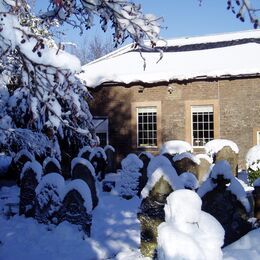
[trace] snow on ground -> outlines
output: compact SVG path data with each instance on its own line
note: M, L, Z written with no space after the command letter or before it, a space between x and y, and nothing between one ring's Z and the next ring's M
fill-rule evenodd
M84 260L111 259L130 260L142 258L138 249L140 244L140 227L136 215L140 201L137 197L130 200L124 200L117 195L112 193L104 193L100 192L100 202L93 212L93 221L91 233L91 238L84 237L83 233L79 232L77 227L66 222L62 223L58 226L49 226L38 224L33 218L26 218L16 215L8 220L3 214L3 207L6 202L18 202L19 189L16 185L11 187L0 187L0 259L9 260L47 260ZM233 244L223 250L224 255L224 259L232 260L237 259L260 259L260 252L258 247L260 238L260 229L251 232L240 240Z
M239 240L224 248L223 250L224 256L223 258L227 260L253 260L260 259L260 245L259 247L260 239L260 228L257 229L250 232Z

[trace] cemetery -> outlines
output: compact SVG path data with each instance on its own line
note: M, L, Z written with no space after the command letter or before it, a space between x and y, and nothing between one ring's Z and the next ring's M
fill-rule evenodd
M103 148L86 146L79 149L78 155L70 161L70 173L63 174L61 164L56 157L45 157L40 164L30 152L21 149L5 167L1 165L1 181L9 179L15 185L7 187L1 184L0 193L0 212L2 221L17 221L23 219L34 219L34 224L47 230L51 235L64 225L80 236L79 240L85 241L90 253L81 254L79 259L127 259L141 259L147 257L151 259L174 259L180 255L189 259L221 259L230 254L227 248L252 233L259 238L260 215L259 208L259 191L260 149L259 145L250 149L247 155L247 172L239 172L237 159L239 150L236 144L229 140L216 140L207 143L204 154L195 154L188 143L177 140L167 141L156 156L144 151L139 154L130 153L122 160L119 168L115 165L116 150L110 145ZM119 236L124 246L111 247L105 244L118 241L118 237L113 240L113 234ZM94 241L99 242L103 239L101 253L93 245ZM1 245L5 246L4 232L0 233ZM253 170L256 174L250 185L248 181ZM185 250L185 243L191 247L191 251ZM125 214L126 218L120 220L120 214ZM137 241L133 244L132 235ZM131 231L129 238L124 237ZM251 254L259 252L254 249ZM121 207L128 208L125 212ZM117 214L117 220L112 219ZM128 224L123 227L125 220Z
M244 31L228 28L229 22L217 14L218 1L211 1L212 13L203 9L207 1L149 1L144 11L141 6L143 0L52 0L46 1L24 0L0 0L0 260L229 260L260 260L260 123L259 119L260 49L260 7L257 1L244 0L224 1L225 8L239 23L244 22ZM105 38L93 35L89 29L97 27L103 32L109 31L111 47L105 42ZM174 28L174 34L162 35L168 27ZM202 12L197 14L191 2L196 2ZM218 35L212 25L223 23ZM184 35L184 27L197 30ZM199 18L206 17L201 25L196 24ZM182 38L175 38L179 26ZM181 17L179 25L171 19ZM89 33L92 42L85 38L85 32ZM209 27L207 32L198 31L205 26ZM162 11L162 15L149 14L155 11ZM164 24L164 19L167 15L170 20ZM182 5L182 11L173 14ZM248 30L250 24L255 30Z

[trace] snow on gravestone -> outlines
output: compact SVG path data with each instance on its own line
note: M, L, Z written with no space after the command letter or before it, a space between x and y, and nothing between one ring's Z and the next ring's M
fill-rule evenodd
M65 186L65 182L63 177L58 173L48 173L47 175L43 176L40 182L36 188L36 204L35 217L38 222L46 224L50 223L57 224L59 223L58 212L62 204L61 195Z
M205 146L205 150L208 155L213 159L213 163L217 162L218 161L224 160L228 161L231 167L233 175L237 177L238 169L238 165L239 149L238 147L233 141L224 139L215 139L213 140L208 142Z
M138 155L139 159L143 162L143 166L140 171L141 175L139 182L139 187L138 196L140 196L142 190L145 186L147 182L148 178L147 175L147 171L148 165L150 161L154 156L151 153L147 152L143 152Z
M223 160L224 161L217 161L213 168L211 173L209 177L201 186L198 190L198 194L202 199L202 209L209 213L213 216L220 222L223 227L225 231L225 246L235 241L244 235L252 229L251 224L247 222L250 210L251 210L250 204L248 200L247 195L244 189L237 179L233 175L231 168L228 162Z
M71 163L71 172L72 180L79 179L83 180L88 186L91 192L93 207L94 208L97 206L98 202L98 197L96 185L95 174L95 170L92 164L87 160L83 158L77 157L73 159Z
M199 187L199 183L197 179L193 173L188 172L184 172L178 176L180 177L180 178L185 188L186 189L195 190Z
M145 256L150 257L154 257L155 251L157 244L157 226L165 220L164 209L164 204L165 206L167 196L174 190L180 189L184 188L184 187L175 170L168 159L164 155L160 155L151 159L151 160L148 166L148 181L141 193L143 199L140 206L140 210L138 214L138 218L140 222L141 226L141 253Z
M158 253L158 260L164 260L183 259L190 260L222 260L222 255L221 246L223 245L224 235L224 230L218 221L208 213L202 211L201 208L202 202L200 198L194 191L186 190L177 190L169 195L167 198L167 203L164 208L165 212L165 222L161 223L158 228L158 245L157 249Z
M90 156L89 157L90 162L91 162L95 169L96 174L98 177L98 178L100 181L104 179L105 175L105 173L107 165L107 157L103 148L101 147L94 147L91 152Z
M90 146L83 146L85 147L81 148L79 152L77 157L81 157L87 160L89 160L89 157L91 153L92 149Z
M61 166L59 162L56 158L52 157L47 157L43 162L43 171L44 175L48 174L49 173L56 173L61 174Z
M93 206L92 203L91 192L88 185L82 180L78 179L73 180L66 185L61 196L62 201L62 205L59 212L59 217L60 221L67 221L72 224L78 225L88 236L90 236L90 232L92 221L92 210Z
M27 161L29 162L26 162L22 170L21 177L20 199L19 208L19 213L20 215L24 214L27 217L33 217L35 216L35 212L36 194L35 190L42 177L42 166L36 161L32 161L34 162Z
M20 175L24 166L26 162L30 161L31 162L35 160L35 156L28 151L29 150L23 149L17 153L12 161L9 171L9 172L12 176L13 177L17 180L18 180L18 184L20 181Z
M143 166L143 162L140 160L136 154L128 154L126 158L124 158L121 162L122 170L120 170L120 177L121 175L120 182L120 196L121 196L126 199L130 199L134 197L134 196L138 194L139 182L139 180L141 176L140 170Z
M104 148L105 153L107 157L107 162L106 173L115 173L116 171L116 160L115 151L114 147L113 147L110 145L106 145Z
M176 154L173 158L173 163L174 167L179 175L184 172L189 172L193 173L197 178L198 174L198 167L200 163L199 159L195 156L188 152L182 152L184 153Z

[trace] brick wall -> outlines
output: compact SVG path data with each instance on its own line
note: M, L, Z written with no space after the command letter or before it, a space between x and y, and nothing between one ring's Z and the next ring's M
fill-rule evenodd
M155 86L144 86L144 88L138 85L130 86L106 86L93 90L92 93L94 100L90 105L91 111L93 115L104 116L109 116L109 132L110 144L114 146L119 153L119 160L130 152L140 152L133 140L133 134L136 135L133 125L131 107L134 102L142 102L161 101L161 139L162 143L166 141L176 139L188 141L187 136L187 113L185 115L185 102L189 101L198 103L204 100L215 100L219 105L219 113L218 117L219 123L219 137L225 139L233 140L240 147L240 167L244 169L245 163L244 159L248 149L254 145L253 140L254 140L253 129L260 128L260 78L245 78L241 79L206 81L196 81L183 84L178 83L162 84ZM148 151L156 153L158 149L151 149ZM168 89L170 85L172 92L171 94ZM161 144L157 144L159 149Z

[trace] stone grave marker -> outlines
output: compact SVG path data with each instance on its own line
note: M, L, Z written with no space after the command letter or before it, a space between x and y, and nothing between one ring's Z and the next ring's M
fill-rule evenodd
M19 208L19 213L20 215L24 214L27 217L34 217L35 215L36 194L35 190L37 186L40 181L42 174L42 168L41 166L38 162L35 161L31 162L26 162L22 170L21 177L20 199Z

